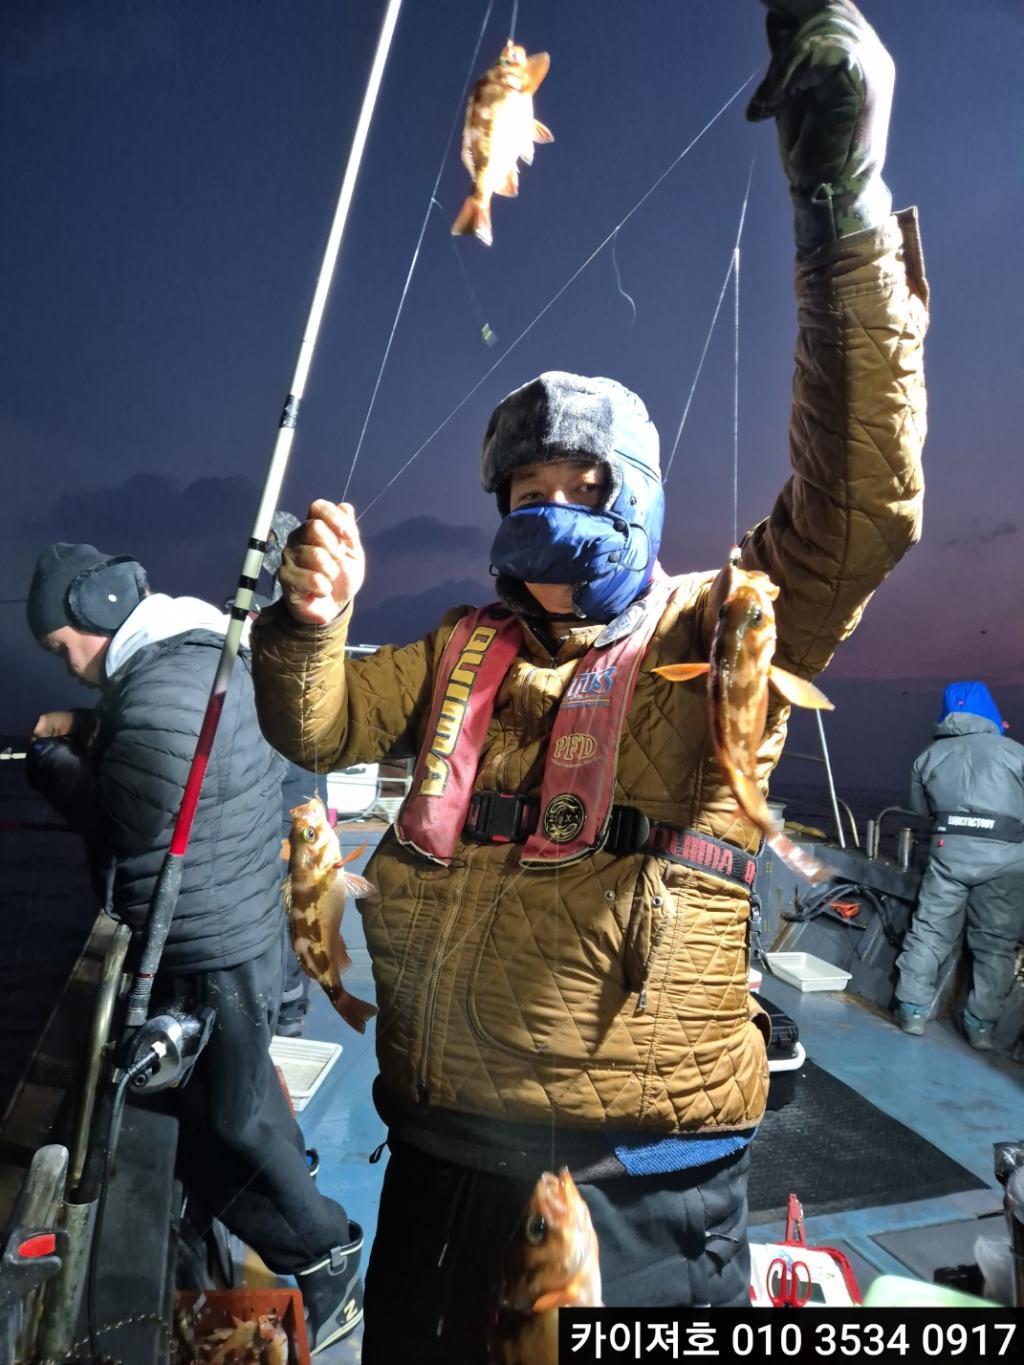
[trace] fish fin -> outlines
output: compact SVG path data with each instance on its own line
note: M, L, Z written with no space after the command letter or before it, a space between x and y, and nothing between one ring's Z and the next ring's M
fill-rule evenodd
M364 840L358 847L341 857L338 865L343 866L359 858L365 851L367 847L367 841Z
M533 127L533 141L540 143L552 143L555 139L550 129L544 124L538 120L534 120Z
M286 912L290 917L293 905L292 886L292 881L291 876L287 876L282 883L282 901Z
M473 234L487 245L492 245L491 215L489 205L483 203L471 195L466 199L462 208L451 229L452 235L466 235Z
M341 1016L353 1029L361 1034L365 1032L367 1022L378 1013L377 1007L345 991L334 1002L336 1010Z
M504 197L517 197L519 192L519 184L518 167L513 167L509 172L504 184L496 189L495 193Z
M526 75L523 84L523 90L531 94L537 90L547 75L550 67L550 55L544 51L527 57L525 65Z
M286 863L290 861L291 853L291 848L290 839L286 837L281 840L280 858Z
M333 957L333 962L337 969L339 977L349 970L353 964L344 939L339 932L334 946Z
M793 705L807 708L833 710L834 706L820 689L812 683L772 664L770 671L770 680L782 697Z
M701 663L683 663L658 667L651 671L663 678L674 682L691 680L706 674L710 671L710 663L705 662Z
M346 873L345 878L347 892L355 898L365 898L376 894L376 889L372 883L358 874Z
M564 1304L563 1289L560 1287L536 1298L532 1306L533 1314L540 1314Z
M790 870L814 883L827 881L838 875L834 869L825 864L813 854L801 849L781 831L768 838L766 842Z

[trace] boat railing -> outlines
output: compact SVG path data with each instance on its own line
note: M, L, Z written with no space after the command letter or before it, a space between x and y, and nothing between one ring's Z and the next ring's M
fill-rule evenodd
M901 814L917 821L922 819L920 813L900 805L891 805L882 809L876 817L868 821L865 845L866 855L873 860L878 860L882 827L885 817L892 814ZM910 866L912 860L913 844L913 830L908 827L900 828L897 844L897 862L904 869Z
M411 787L413 774L413 764L410 760L405 763L405 772L388 772L380 771L378 775L378 793L375 809L390 822L394 819L405 800Z
M845 813L849 825L851 842L855 848L861 849L860 837L853 811L849 804L835 792L834 787L829 791L833 806L833 815L837 829L837 841L842 849L847 846L838 811ZM825 767L827 762L822 756L798 752L786 749L784 757Z
M59 1267L56 1253L64 1251L63 1239L58 1243L56 1232L59 1211L64 1198L68 1165L68 1149L60 1144L48 1144L35 1152L0 1248L3 1254L3 1285L0 1291L0 1359L13 1362L33 1359L46 1281ZM45 1246L29 1246L40 1240Z

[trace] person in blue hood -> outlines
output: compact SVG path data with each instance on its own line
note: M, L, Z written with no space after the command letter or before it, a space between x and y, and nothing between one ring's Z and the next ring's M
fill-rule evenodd
M913 768L910 799L913 809L934 819L929 861L921 886L917 909L898 961L897 1020L906 1033L922 1035L933 1001L939 971L959 945L966 921L966 939L972 962L971 990L961 1020L969 1043L980 1051L992 1048L993 1034L1013 982L1016 946L1024 931L1024 746L1004 736L1006 725L985 683L970 680L947 686L933 743L918 757Z

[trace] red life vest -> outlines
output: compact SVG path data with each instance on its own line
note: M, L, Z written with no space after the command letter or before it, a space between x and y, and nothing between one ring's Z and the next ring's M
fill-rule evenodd
M553 866L573 862L601 848L608 831L621 736L644 654L676 582L657 571L652 589L607 629L581 661L559 706L548 749L540 799L540 820L522 850L523 866ZM493 605L472 613L457 623L443 653L435 687L426 738L417 763L410 792L394 824L399 841L437 862L448 863L465 824L479 760L499 687L524 643L520 620Z

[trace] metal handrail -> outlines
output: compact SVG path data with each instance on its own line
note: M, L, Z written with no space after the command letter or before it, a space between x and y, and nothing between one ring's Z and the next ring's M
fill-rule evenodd
M68 1150L61 1145L51 1144L39 1148L34 1155L12 1217L12 1225L30 1229L54 1227L64 1197L68 1162ZM33 1357L45 1285L40 1284L25 1295L20 1304L20 1310L0 1325L0 1350L8 1349L14 1341L13 1361L27 1360Z
M97 1090L108 1045L115 1004L122 980L124 962L131 939L131 932L127 925L118 923L103 961L86 1061L86 1065L75 1129L70 1150L69 1188L75 1192L82 1177L88 1147Z
M859 850L861 846L859 834L853 812L848 803L842 798L837 796L836 800L840 808L846 813L849 823L854 847Z
M828 777L830 799L833 805L833 815L836 825L840 847L845 848L846 844L839 816L839 807L845 810L850 826L854 846L859 850L861 846L860 839L852 809L844 799L838 796L832 782L830 765L823 756L788 750L784 750L782 757L816 764L825 767Z

